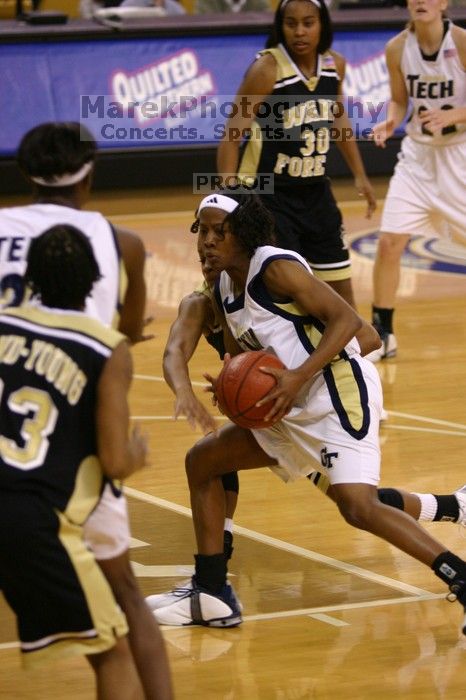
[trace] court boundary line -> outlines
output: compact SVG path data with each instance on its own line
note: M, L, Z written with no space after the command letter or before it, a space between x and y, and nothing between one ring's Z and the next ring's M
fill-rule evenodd
M235 533L275 548L327 566L401 592L417 596L432 595L428 591L390 578L362 568L304 548L235 524ZM191 509L133 488L125 486L125 494L139 500L185 516L192 519Z
M450 427L456 427L462 429L466 431L466 424L462 424L444 420L442 419L427 418L417 414L411 414L402 412L394 411L388 411L389 415L393 415L399 417L414 420L421 422L426 422L439 425L444 425Z
M442 599L446 599L445 594L426 594L415 596L406 596L398 598L384 599L378 599L371 601L365 601L350 603L282 611L243 616L243 624L256 621L263 621L296 617L308 617L313 618L326 624L331 624L323 620L319 620L318 615L333 612L340 612L410 603L416 603ZM16 648L20 646L19 642L8 642L4 643L0 643L0 651ZM179 630L180 626L172 626L159 624L164 633Z
M426 432L430 434L451 435L455 436L466 437L466 432L462 432L458 431L430 428L425 428L417 426L411 426L396 424L392 424L384 423L383 428L394 429L416 432Z
M388 415L415 421L422 422L434 425L441 425L453 428L458 428L466 432L466 424L457 423L452 421L427 417L419 414L413 414L391 410L387 410ZM160 376L135 373L133 379L166 383L164 378ZM148 416L131 416L135 419L141 420L143 418L155 420L160 419L166 419L166 417ZM195 381L191 381L192 386L202 388L208 385L207 382ZM423 431L426 429L417 428L414 426L400 426L396 425L402 429L410 429ZM214 416L214 419L225 420L224 416ZM389 427L390 423L384 422L381 427ZM461 435L464 433L451 433ZM436 432L434 429L432 432Z
M324 613L344 611L408 603L414 603L442 599L446 599L445 594L432 594L434 593L416 596L407 596L398 598L386 599L378 599L371 601L365 601L352 603L333 605L311 608L286 611L280 611L276 613L265 613L253 615L247 615L243 617L243 622L256 621L291 617L296 616L307 616L312 617Z
M450 435L462 437L466 437L466 430L465 432L441 429L418 427L420 426L405 426L398 424L388 424L384 421L383 428L395 429L408 431L442 435ZM136 421L174 421L175 419L173 415L135 415L130 418ZM219 421L225 421L228 419L223 416L213 416L214 420ZM186 416L178 416L175 421L187 421Z
M448 426L446 427L458 428L466 431L466 424L456 423L456 422L433 418L428 417L417 414L406 413L393 410L387 410L388 415L431 424ZM165 379L160 376L135 373L133 376L134 379L166 383ZM208 385L207 381L190 381L193 386L202 388ZM224 418L221 415L220 418Z

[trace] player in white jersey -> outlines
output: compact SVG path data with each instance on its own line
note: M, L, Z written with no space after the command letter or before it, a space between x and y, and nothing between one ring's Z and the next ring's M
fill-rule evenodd
M81 211L69 206L54 203L47 198L47 202L41 201L25 206L0 209L0 231L11 233L2 243L1 256L1 278L2 296L2 306L19 305L23 295L22 283L25 261L31 240L35 238L56 222L73 225L83 231L90 241L100 268L105 271L86 303L86 313L92 317L102 321L106 326L118 326L118 312L122 302L122 294L126 285L126 271L122 262L116 232L108 221L98 212Z
M235 349L264 349L277 355L288 367L284 370L263 368L277 378L277 385L259 404L275 400L268 416L272 427L261 430L246 430L230 422L201 439L186 455L186 465L198 551L192 589L176 602L153 613L160 623L176 625L197 624L228 628L241 623L241 610L230 585L226 583L227 565L222 551L223 539L224 500L220 477L234 465L241 470L277 465L291 481L316 469L328 476L339 510L348 523L377 535L429 566L466 605L466 563L435 540L408 514L381 503L377 496L380 461L378 432L382 395L378 373L373 365L360 356L358 343L353 337L363 324L355 311L327 285L314 277L304 258L293 252L271 246L273 226L272 219L258 198L250 195L238 201L228 196L217 194L203 198L199 208L199 235L207 258L221 274L216 294L230 332L225 337L227 349L230 337ZM215 392L215 379L205 375L210 381Z
M408 0L411 21L408 27L386 45L386 59L390 77L391 95L386 120L374 127L373 136L376 145L382 147L402 122L410 107L410 114L394 174L391 180L383 211L378 248L374 268L374 291L372 319L382 338L383 346L369 357L374 361L396 356L397 344L393 329L393 314L399 281L401 256L411 236L418 235L429 237L452 235L466 242L466 31L442 17L448 0Z
M77 122L44 123L29 131L22 139L17 154L18 165L33 187L33 204L0 210L0 298L3 305L18 305L22 300L24 288L23 278L30 241L55 224L70 224L82 230L91 242L102 276L95 286L86 308L87 313L109 326L116 327L134 343L144 339L144 316L146 296L144 277L145 250L141 240L132 232L115 228L98 212L80 211L89 198L97 145L91 134ZM154 659L163 659L165 655L163 639L147 607L131 568L129 557L130 534L125 496L113 485L107 484L98 505L84 525L84 536L110 583L118 601L127 616L130 628L129 641L147 698L170 698L170 691L163 673L164 662L154 664Z

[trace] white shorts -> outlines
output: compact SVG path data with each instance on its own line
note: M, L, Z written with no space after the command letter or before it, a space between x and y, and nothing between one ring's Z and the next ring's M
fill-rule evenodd
M395 171L391 179L382 215L381 232L439 237L452 234L466 240L466 142L448 145L432 146L415 142L411 137L406 136L403 140Z
M104 489L99 503L84 524L83 531L84 540L87 547L93 551L96 560L105 560L118 557L130 547L130 533L126 499L123 493L116 496L108 482Z
M382 390L378 373L374 364L358 356L351 358L351 362L339 362L332 366L331 376L320 374L312 384L303 406L294 408L285 418L271 428L252 431L256 440L263 450L278 461L279 465L270 469L286 482L299 479L316 470L326 475L331 484L346 483L364 483L377 485L380 477L379 421L382 408Z

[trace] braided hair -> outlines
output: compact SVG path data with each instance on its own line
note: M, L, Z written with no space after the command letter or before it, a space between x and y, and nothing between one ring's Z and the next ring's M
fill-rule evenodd
M225 190L219 192L238 202L239 206L231 213L227 213L222 225L222 229L227 224L231 233L236 237L250 258L259 246L275 244L275 224L273 216L263 204L257 194L252 193L236 194ZM200 221L198 211L195 211L195 221L189 230L193 233L198 233Z
M38 296L44 305L55 308L79 310L84 307L86 298L90 293L95 282L101 278L99 267L94 255L92 247L87 237L78 229L70 225L60 224L50 228L32 241L29 249L25 281L31 290L33 296Z

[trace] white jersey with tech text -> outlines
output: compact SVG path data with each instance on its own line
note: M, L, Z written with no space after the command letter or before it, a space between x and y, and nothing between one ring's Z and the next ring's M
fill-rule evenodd
M415 141L434 145L459 143L466 141L466 124L446 127L441 134L433 136L420 121L419 116L424 111L429 110L440 109L444 110L466 106L466 73L462 64L451 33L451 24L447 22L448 27L437 55L431 60L427 57L423 56L414 32L408 30L401 60L401 67L412 108L412 114L406 126L406 132Z
M0 306L16 305L21 302L24 286L22 280L26 267L27 256L31 240L53 226L61 224L71 225L82 231L90 240L102 277L94 286L91 294L86 301L86 313L109 326L117 326L118 315L126 284L124 270L115 233L111 225L100 213L83 211L70 207L47 203L0 209Z

